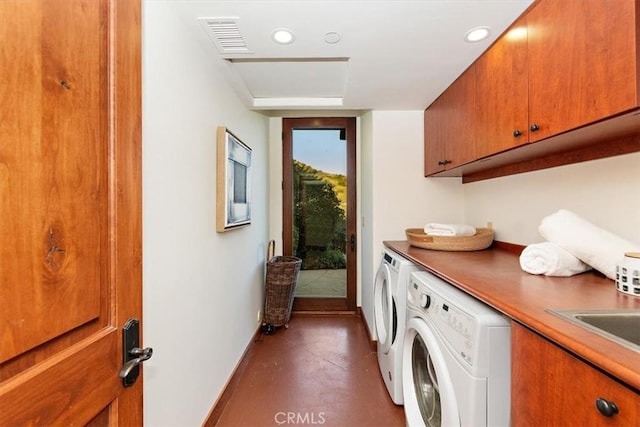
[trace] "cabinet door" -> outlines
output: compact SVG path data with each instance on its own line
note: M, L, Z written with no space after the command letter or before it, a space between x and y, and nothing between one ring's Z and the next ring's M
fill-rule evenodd
M470 67L430 106L425 110L425 176L447 169L462 165L475 159L476 122L475 117L475 69Z
M637 0L567 0L555 1L543 0L527 14L528 28L529 79L529 125L537 125L540 129L530 135L530 141L539 140L593 122L638 106L638 65L636 16Z
M528 128L528 83L526 18L522 18L487 51L476 61L476 116L477 124L476 157L481 158L527 143L529 135Z
M640 416L640 395L575 357L569 353L524 327L512 321L512 392L511 405L512 423L513 427L530 426L560 426L564 425L585 426L607 425L614 426L626 426L637 425L637 421ZM597 399L604 399L615 404L620 412L610 417L606 417L597 410L595 403Z
M424 117L424 175L428 176L441 171L445 170L444 159L444 148L448 130L444 119L445 115L447 98L447 93L445 92L425 110Z
M470 162L476 158L476 127L477 121L475 113L476 75L475 66L471 65L449 88L450 103L447 113L446 119L449 132L448 138L445 142L445 156L447 161L451 161L445 166L449 169Z

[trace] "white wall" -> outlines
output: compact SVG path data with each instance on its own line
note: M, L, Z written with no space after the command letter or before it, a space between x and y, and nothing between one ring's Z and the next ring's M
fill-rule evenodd
M465 219L468 223L483 224L492 220L497 240L524 245L544 241L537 231L542 218L562 208L571 210L598 226L640 244L640 152L614 157L477 182L464 185Z
M361 261L362 265L361 306L369 328L374 329L373 304L373 288L375 276L379 263L384 240L406 240L405 228L422 227L429 222L461 222L463 218L463 187L459 178L425 179L423 171L423 111L373 111L362 116L361 133L362 138L361 151ZM375 337L374 331L369 332Z
M144 5L143 37L143 239L144 345L154 347L154 357L145 363L144 392L145 424L155 426L197 426L204 421L259 324L255 315L261 309L266 242L268 237L268 122L266 118L245 108L221 76L222 63L204 32L176 12L172 2L146 1ZM252 224L241 229L219 234L215 232L216 144L216 126L226 126L253 149L251 181L253 195Z

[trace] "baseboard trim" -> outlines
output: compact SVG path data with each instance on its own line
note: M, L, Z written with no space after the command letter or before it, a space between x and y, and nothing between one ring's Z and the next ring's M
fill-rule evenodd
M362 312L362 308L357 306L356 315L357 313L360 317L362 321L364 327L369 339L369 343L370 347L373 352L377 352L377 340L375 340L371 334L371 329L370 329L365 317Z
M259 325L251 340L242 355L232 374L224 387L222 392L214 404L206 419L202 425L202 427L213 427L217 424L237 385L240 377L245 370L251 355L254 351L255 345L262 335L261 325Z

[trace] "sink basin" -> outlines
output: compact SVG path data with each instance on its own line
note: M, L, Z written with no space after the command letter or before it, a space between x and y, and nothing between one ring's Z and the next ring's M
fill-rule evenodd
M564 318L576 324L610 339L633 350L640 352L640 309L621 309L619 310L546 310L551 313Z

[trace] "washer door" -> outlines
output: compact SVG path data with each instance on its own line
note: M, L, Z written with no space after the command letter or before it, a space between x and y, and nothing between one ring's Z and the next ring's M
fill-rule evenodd
M435 335L427 324L428 320L417 318L412 318L408 321L403 350L403 387L405 414L408 426L412 427L425 426L460 426L460 421L458 407L451 377L442 351L447 351L442 343Z
M374 310L375 326L378 343L378 350L387 355L394 341L397 330L397 313L392 293L391 272L388 265L382 262L376 275L374 289Z

